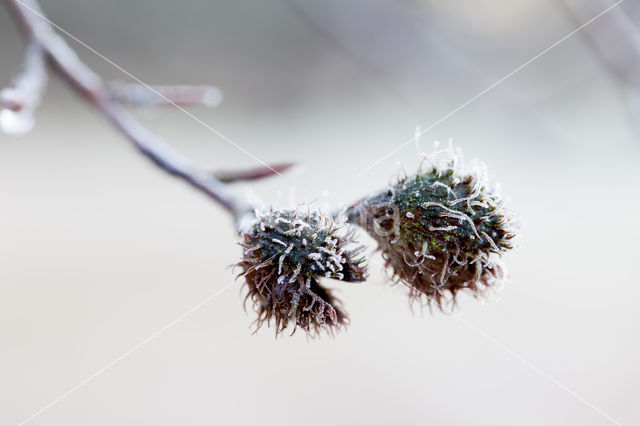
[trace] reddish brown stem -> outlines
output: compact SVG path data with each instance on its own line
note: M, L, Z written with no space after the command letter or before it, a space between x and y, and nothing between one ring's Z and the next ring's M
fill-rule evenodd
M214 176L220 181L224 183L231 183L243 181L250 181L259 180L285 171L294 166L294 163L284 163L280 164L272 164L265 167L261 167L243 170L229 171L218 171L214 172Z

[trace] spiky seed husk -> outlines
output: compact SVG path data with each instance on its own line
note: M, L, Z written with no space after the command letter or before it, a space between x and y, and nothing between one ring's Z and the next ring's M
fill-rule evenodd
M265 323L274 322L276 335L291 325L294 331L298 327L315 336L322 330L332 331L344 327L348 322L348 316L330 290L319 284L322 277L351 282L365 281L366 269L363 258L359 257L363 247L350 248L353 242L354 230L330 216L315 211L283 210L256 211L256 220L243 235L243 257L237 265L242 269L240 276L245 278L248 291L245 300L251 300L257 313L256 330Z
M505 279L506 271L499 257L502 253L513 248L513 239L516 234L512 213L503 207L504 202L500 195L489 186L485 168L478 164L472 169L465 170L458 166L461 159L450 149L447 161L437 161L435 154L425 157L431 165L427 171L419 170L415 176L400 176L396 182L385 190L352 206L347 213L351 222L361 225L377 241L387 268L395 279L410 286L410 299L417 300L426 296L429 304L433 302L442 309L443 298L448 294L455 305L456 295L460 290L467 289L475 295L490 287L494 287Z

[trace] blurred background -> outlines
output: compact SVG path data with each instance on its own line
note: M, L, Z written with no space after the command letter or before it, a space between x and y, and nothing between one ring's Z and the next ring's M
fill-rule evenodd
M430 150L433 140L453 140L469 158L484 160L525 224L519 249L505 256L512 280L498 296L484 304L464 295L459 302L464 321L440 313L410 312L405 289L388 285L377 254L370 257L371 280L361 284L326 282L339 293L351 317L350 329L334 338L309 340L301 333L276 339L271 328L251 335L252 312L243 312L240 282L220 294L29 422L34 425L391 425L612 425L599 410L622 424L640 424L639 278L637 274L640 136L638 99L640 2L627 0L424 134L421 146ZM214 109L194 108L189 111L264 162L296 161L300 166L284 176L234 188L238 193L281 205L316 200L319 205L339 207L387 184L400 163L411 173L419 159L413 142L368 168L412 137L418 124L424 130L613 4L597 0L398 0L210 2L57 0L41 4L51 20L147 84L214 84L225 94L222 104ZM241 255L230 219L218 206L140 157L122 136L57 78L52 77L34 129L20 138L0 134L0 425L19 423L235 279L229 266ZM173 107L137 110L143 123L205 168L257 167L256 161ZM9 83L22 58L23 43L5 8L0 9L0 87ZM73 41L78 54L105 78L126 80L126 75ZM585 399L587 405L538 371Z

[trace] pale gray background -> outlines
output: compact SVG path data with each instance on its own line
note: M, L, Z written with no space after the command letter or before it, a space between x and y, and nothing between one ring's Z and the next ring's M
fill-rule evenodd
M339 206L387 184L399 161L414 171L418 156L412 143L361 177L356 174L412 136L416 125L425 128L580 25L555 0L339 1L214 2L199 0L176 2L142 0L109 2L62 0L42 4L53 21L147 83L212 83L224 90L225 102L215 110L192 109L197 116L264 161L296 160L301 166L294 173L251 187L265 202L287 202L293 187L296 200ZM0 134L0 425L15 425L234 279L228 267L241 254L230 221L215 204L146 162L97 114L54 77L32 133L17 139ZM610 421L454 317L409 311L404 289L388 286L373 256L370 281L364 284L326 283L338 290L353 320L347 333L311 342L301 333L275 340L271 329L250 335L252 316L241 309L240 283L228 290L33 420L32 425L540 425L607 425ZM521 248L506 257L512 280L496 300L483 305L468 297L460 299L464 319L621 423L640 424L638 227L640 139L627 103L630 91L603 64L582 32L574 36L425 135L422 144L453 138L466 154L486 161L524 221ZM186 154L209 168L254 166L255 161L179 111L168 108L138 113L144 122ZM21 41L4 9L0 9L0 85L8 83L21 58ZM73 42L81 57L109 78L125 78L120 72ZM628 0L624 6L632 13L638 2Z

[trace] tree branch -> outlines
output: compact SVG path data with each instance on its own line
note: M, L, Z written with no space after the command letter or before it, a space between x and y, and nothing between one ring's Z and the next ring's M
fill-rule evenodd
M0 117L0 128L7 133L16 134L26 133L33 127L34 121L33 113L39 105L47 85L47 74L44 54L39 44L31 38L27 43L23 62L21 67L14 78L11 84L0 92L0 101L4 107Z
M204 106L210 108L218 106L222 100L222 94L220 90L214 86L200 85L187 85L153 86L149 87L138 83L128 83L119 81L109 82L109 91L114 100L124 105L140 107L159 105L198 106Z
M259 180L285 171L294 166L294 163L283 163L281 164L272 164L267 166L243 170L229 171L217 171L213 173L215 177L222 182L227 183L231 183L243 181L250 181Z
M92 104L144 155L167 172L184 180L219 203L229 211L237 221L246 213L252 210L250 205L233 196L226 186L207 171L198 168L175 151L160 138L150 132L119 104L113 99L108 86L100 76L83 63L62 37L57 34L41 10L36 0L4 0L28 40L32 40L38 44L57 72L69 82L86 100Z

